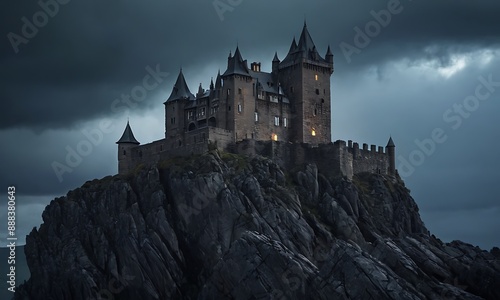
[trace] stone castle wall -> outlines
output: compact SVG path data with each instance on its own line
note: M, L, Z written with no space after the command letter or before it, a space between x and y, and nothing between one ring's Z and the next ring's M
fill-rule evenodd
M247 139L233 144L233 132L214 127L206 127L187 132L182 140L170 140L164 139L132 148L128 157L120 162L124 174L141 164L152 165L172 157L207 153L212 148L249 156L260 155L269 157L284 168L291 169L306 163L315 163L320 171L326 174L343 175L350 179L357 173L366 172L382 174L388 174L390 157L388 151L384 151L384 147L364 144L360 149L358 143L349 142L338 140L334 143L314 145L303 143L295 143L279 141L262 141Z
M367 144L363 144L363 148L360 150L358 144L339 140L334 143L314 145L302 143L298 143L267 141L244 140L236 144L234 148L234 152L250 156L258 154L272 158L278 164L288 169L292 169L297 166L307 163L315 163L319 170L326 174L341 174L351 179L354 174L365 172L384 174L389 174L389 164L390 158L387 151L384 152L384 147L372 145L369 150Z
M119 166L124 166L127 170L123 169L123 173L127 173L136 167L141 164L148 165L152 165L172 157L192 155L205 153L211 149L216 148L222 150L228 149L233 139L232 132L224 129L213 127L205 127L185 133L183 137L175 140L164 139L131 148L129 156L119 162Z

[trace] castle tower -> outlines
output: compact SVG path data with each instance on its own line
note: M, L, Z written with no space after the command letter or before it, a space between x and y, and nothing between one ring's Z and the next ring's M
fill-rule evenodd
M132 153L131 149L135 147L140 144L135 138L128 121L126 127L120 139L115 143L118 144L118 174L123 175L127 174L133 166L132 157Z
M392 139L392 137L390 137L386 147L386 152L388 156L389 160L388 174L393 176L396 174L395 161L395 145Z
M291 122L292 135L291 142L301 142L315 144L331 142L331 111L330 78L333 71L333 56L329 48L325 58L320 56L312 39L308 31L306 23L303 28L298 44L293 39L288 55L279 63L278 72L278 77L284 91L290 100L295 117Z
M165 108L165 138L172 139L181 135L186 131L185 124L185 117L184 108L187 101L196 101L195 97L190 91L188 87L181 69L180 70L178 77L174 85L171 93L168 99L164 102Z
M222 93L220 100L220 113L218 116L219 122L225 129L233 131L234 137L234 141L239 141L246 138L250 138L253 134L254 128L255 96L253 96L253 79L246 61L242 57L238 46L233 56L228 58L228 66L226 71L222 74L221 79L223 80Z

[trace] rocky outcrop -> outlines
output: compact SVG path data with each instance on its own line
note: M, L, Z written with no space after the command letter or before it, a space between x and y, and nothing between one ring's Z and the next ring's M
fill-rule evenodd
M53 200L43 213L43 224L28 235L25 251L32 277L17 290L16 299L482 299L500 299L500 273L499 250L488 252L461 242L443 243L428 232L418 214L418 208L400 178L371 174L357 175L352 181L319 172L316 165L299 166L294 170L284 170L270 160L262 157L251 158L224 153L212 152L199 157L171 159L153 168L139 168L127 177L114 176L92 181L60 198Z

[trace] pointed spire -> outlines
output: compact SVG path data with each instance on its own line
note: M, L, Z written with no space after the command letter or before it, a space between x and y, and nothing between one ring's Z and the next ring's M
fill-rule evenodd
M280 61L278 57L277 53L276 51L273 59L273 62L279 62Z
M326 51L326 56L331 56L329 55L333 56L333 55L331 51L330 45L328 45L327 52Z
M291 45L289 51L289 53L292 53L296 51L297 47L296 38L294 37Z
M203 95L204 91L204 89L202 87L202 83L199 84L198 94L199 96Z
M333 65L333 55L331 51L330 45L329 45L325 56L325 60L330 64Z
M395 147L395 145L392 139L392 135L389 139L389 140L386 147Z
M210 89L211 90L215 89L214 88L213 76L212 78L211 76Z
M238 45L234 54L233 57L228 59L228 65L227 69L222 76L227 76L235 74L242 75L247 75L249 74L249 70L247 65L247 61L243 59L239 49Z
M218 89L222 87L222 82L221 78L220 69L219 70L216 78L215 87L217 89Z
M239 47L237 44L236 50L234 56L234 58L239 59L237 60L241 62L243 61L239 48Z
M137 141L134 136L128 121L127 120L127 124L123 134L122 133L122 137L116 142L116 144L127 143L135 144L137 145L141 143Z
M298 49L300 51L307 51L311 50L316 47L315 46L313 41L307 29L307 26L305 22L304 21L304 25L300 38L299 37Z
M190 92L189 87L188 87L186 82L181 68L176 82L171 93L171 94L165 103L171 100L177 100L184 99L193 100L195 99L194 95Z

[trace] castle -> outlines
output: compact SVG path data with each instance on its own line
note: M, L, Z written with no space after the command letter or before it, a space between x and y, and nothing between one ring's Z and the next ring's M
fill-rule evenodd
M227 68L223 74L218 73L215 82L211 81L209 89L204 90L200 84L196 95L192 94L187 84L181 69L170 95L164 103L165 109L165 138L142 146L136 139L128 122L122 136L118 141L118 174L126 174L140 164L153 164L173 156L199 154L215 149L250 155L259 154L271 157L284 166L310 162L315 162L319 166L351 178L355 174L361 172L372 172L395 175L395 147L391 137L386 148L363 144L361 150L358 143L339 141L331 143L331 103L330 78L334 70L333 55L329 46L324 57L320 56L305 23L298 44L294 37L287 56L281 61L275 52L270 73L261 70L261 63L254 62L250 64L250 69L237 47L233 55L229 54Z

